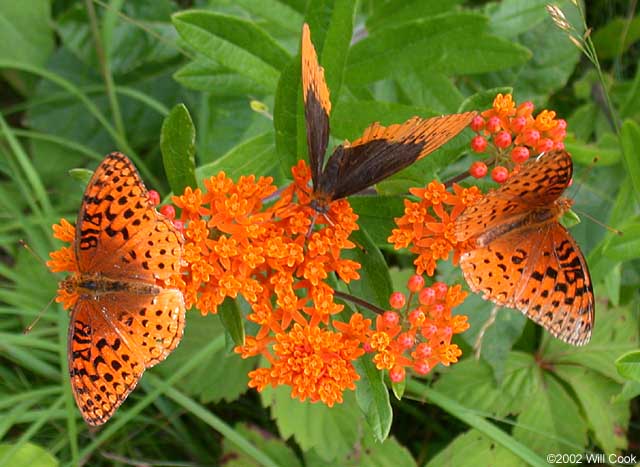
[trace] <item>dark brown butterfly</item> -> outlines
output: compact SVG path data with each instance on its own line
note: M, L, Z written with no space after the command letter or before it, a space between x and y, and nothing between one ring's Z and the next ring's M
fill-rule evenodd
M311 41L309 27L304 23L302 34L302 77L308 148L313 185L313 196L312 207L322 214L326 212L331 201L352 195L367 188L396 173L440 147L458 134L470 123L476 112L469 112L425 119L415 116L401 124L395 124L385 127L376 122L367 128L361 137L351 143L345 142L336 148L324 167L324 162L329 136L329 117L331 106L328 89L324 77L324 69L319 65L315 49Z

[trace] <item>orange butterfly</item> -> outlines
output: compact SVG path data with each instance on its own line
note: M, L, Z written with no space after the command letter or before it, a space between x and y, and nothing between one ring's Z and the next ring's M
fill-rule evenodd
M133 389L145 370L163 360L179 343L184 332L185 306L182 293L177 289L166 287L163 282L173 274L179 273L183 239L180 233L169 220L155 210L146 189L133 164L121 153L113 153L108 155L96 170L86 189L77 219L74 246L78 272L60 283L62 289L78 297L71 315L68 338L68 360L73 392L77 404L86 422L91 425L104 424Z
M518 309L535 322L543 326L554 336L572 345L583 345L589 342L594 322L594 297L587 263L575 240L558 221L559 217L571 207L571 200L559 197L569 185L572 175L572 159L566 151L554 151L529 161L501 187L487 194L475 204L467 208L456 220L456 237L459 242L470 241L473 248L461 254L460 263L465 279L474 292L484 292L483 298L499 305Z
M324 78L324 69L319 66L317 55L311 39L308 24L303 24L301 52L302 60L302 77L308 149L313 185L313 197L312 206L319 212L326 213L331 202L354 194L365 189L398 172L437 149L461 132L477 113L469 112L425 119L414 117L401 124L396 124L385 127L376 122L366 129L361 137L351 143L347 142L338 146L324 165L324 160L329 138L329 116L331 109L329 91Z

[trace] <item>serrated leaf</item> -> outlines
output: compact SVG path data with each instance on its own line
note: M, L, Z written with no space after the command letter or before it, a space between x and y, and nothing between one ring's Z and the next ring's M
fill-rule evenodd
M171 111L164 121L161 129L160 144L165 172L171 188L174 194L181 195L186 187L198 187L195 175L195 127L188 110L184 104L178 104Z
M552 453L575 453L578 447L586 448L587 442L587 426L575 402L560 383L552 375L544 374L537 381L536 390L528 396L522 411L518 417L513 432L514 438L541 455Z
M189 10L172 15L173 23L181 37L192 47L209 59L219 63L225 67L250 78L255 82L257 91L268 92L275 90L279 77L279 72L290 61L290 56L275 40L259 27L255 23L234 17L205 11Z
M383 442L388 436L390 431L393 418L393 414L389 398L389 392L383 381L383 376L382 371L378 370L369 357L365 356L355 361L354 365L361 379L357 382L356 389L356 399L360 408L364 414L375 439L378 442Z
M631 380L635 380L636 382L640 382L640 351L636 350L627 353L618 358L615 363L618 373L625 378Z
M205 59L189 63L180 69L173 75L174 79L187 88L200 91L205 91L211 95L224 97L231 96L245 96L251 94L254 89L253 81L249 78Z
M491 367L487 363L470 358L465 359L442 371L442 375L434 384L435 389L467 407L471 407L481 412L486 412L501 416L511 413L519 413L530 394L534 391L534 379L532 375L535 363L530 355L518 352L513 352L509 355L504 379L500 385L496 384ZM473 384L474 390L469 393L468 386Z
M429 462L425 467L454 466L458 467L493 466L504 466L523 467L527 465L524 461L507 449L479 431L472 429L458 436L454 439Z
M479 73L501 69L524 63L530 57L530 52L519 45L486 33L487 19L480 14L466 13L446 13L433 18L422 19L383 29L355 44L351 49L346 74L347 82L351 84L365 84L386 78L393 74L401 74L413 70L416 66L425 67L446 74ZM389 67L388 63L393 63L393 67Z
M242 313L235 300L227 298L220 306L218 312L221 320L225 329L229 334L236 345L241 346L245 344L245 331Z
M337 459L350 453L359 438L361 430L366 423L357 405L352 391L345 391L344 396L344 402L330 408L323 404L319 403L302 402L290 396L291 387L280 386L274 389L267 387L262 391L261 396L264 405L271 408L271 413L282 435L285 439L293 436L303 451L313 449L326 461Z
M366 22L368 31L374 33L379 29L400 25L404 23L414 21L419 18L429 18L453 9L463 0L391 0L393 1L375 3L373 13L368 17Z
M593 330L592 338L588 345L581 347L571 346L545 333L545 343L542 347L543 351L540 357L554 365L563 364L581 365L591 369L619 382L624 382L617 371L613 358L627 352L638 348L638 338L639 328L638 317L627 307L607 308L600 302L597 311L597 320ZM611 347L614 342L616 347Z
M554 372L562 379L570 384L573 391L582 405L589 427L594 433L599 447L605 452L617 452L627 447L625 431L619 428L627 426L630 418L629 403L611 403L612 398L620 391L620 384L588 369L569 365L557 365Z
M385 260L377 246L373 243L369 235L362 229L353 232L350 238L356 245L354 249L346 250L343 254L344 258L353 260L361 264L363 268L359 269L360 279L349 282L349 290L355 296L368 301L380 307L387 308L389 296L392 292L391 283L387 265Z

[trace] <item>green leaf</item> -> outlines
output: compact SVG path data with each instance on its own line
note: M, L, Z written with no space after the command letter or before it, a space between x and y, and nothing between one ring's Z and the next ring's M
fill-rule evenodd
M357 43L352 47L346 72L346 78L350 84L364 84L387 78L392 74L401 75L412 70L417 66L423 66L435 71L448 74L471 73L481 73L506 68L524 63L530 56L528 50L515 43L485 33L487 19L480 14L466 13L448 13L432 18L418 20L398 26L383 29Z
M548 15L545 7L548 2L545 0L531 0L527 1L517 0L502 0L504 1L488 3L486 12L490 18L490 25L492 32L507 38L514 38L518 35L537 27ZM569 3L560 1L559 6L563 3Z
M385 308L388 306L388 299L392 292L391 281L387 265L379 249L375 245L368 234L362 229L353 232L350 238L356 245L354 249L346 250L343 254L344 258L353 260L361 264L360 275L360 279L352 281L348 285L351 293L357 297L364 299L380 307Z
M527 399L534 391L532 372L535 367L535 363L530 355L518 352L511 352L507 361L505 376L501 383L497 384L490 365L481 360L477 361L471 358L467 358L442 371L442 375L434 384L435 389L467 407L471 407L477 411L490 413L499 416L505 416L510 413L517 413L521 411ZM473 385L474 391L468 391L469 385Z
M611 399L613 403L624 402L628 402L640 396L640 382L636 381L627 381L624 385L621 392Z
M226 67L252 79L256 85L256 90L264 92L271 92L275 89L279 76L279 71L288 63L290 56L274 39L252 22L229 16L204 11L190 10L172 15L173 24L180 35L189 45L209 59L217 62Z
M231 179L236 179L240 176L254 174L258 176L262 175L266 175L274 171L278 163L273 140L273 133L267 132L239 144L214 162L200 166L196 171L197 179L200 180L216 175L223 170Z
M474 94L464 100L461 106L461 111L477 110L482 111L492 108L494 99L499 93L504 95L513 93L513 87L503 86L502 87L498 87L481 91Z
M245 331L242 313L236 301L228 298L220 305L218 312L221 320L225 329L229 334L236 345L241 346L245 344Z
M232 401L247 390L248 379L247 374L255 365L255 359L243 359L237 354L229 354L222 348L208 357L205 364L200 366L178 382L177 386L188 395L196 396L203 402L219 401L223 400ZM187 313L187 324L184 337L178 347L167 361L153 369L166 377L176 372L196 353L217 337L223 335L225 330L219 318L209 315L202 317L196 310Z
M284 440L276 438L258 427L244 423L240 423L235 426L235 430L257 448L275 462L278 466L289 466L300 465L300 461L293 450L288 446ZM262 465L258 461L245 453L244 450L235 445L232 441L225 437L223 440L223 455L225 467L259 467Z
M393 393L397 400L402 400L403 395L404 395L406 387L406 378L399 382L391 382L391 386Z
M620 136L622 144L622 149L626 168L628 175L631 179L635 190L637 201L640 201L640 158L637 157L637 148L640 147L640 125L631 120L626 120L622 126Z
M408 449L404 447L396 440L392 437L388 438L383 442L378 442L369 432L364 426L365 431L358 443L351 452L339 459L328 461L324 460L318 453L316 449L306 452L304 458L306 467L333 467L337 466L368 467L416 467L416 463Z
M640 16L635 16L632 20L618 17L612 19L602 27L598 28L593 35L593 42L600 60L611 59L625 53L631 45L640 39Z
M491 365L494 372L494 376L498 382L502 381L505 375L507 359L512 346L520 337L527 322L526 317L518 311L507 308L503 308L481 299L479 295L472 295L458 308L456 313L468 315L469 319L470 329L461 336L471 347L476 345L480 332L484 332L481 343L480 351L481 358Z
M494 440L480 432L476 430L472 429L458 436L426 464L426 467L453 466L461 467L484 466L511 466L516 467L529 465L511 451L499 444L496 444Z
M290 33L299 34L302 26L303 18L301 14L293 8L282 1L274 0L262 0L258 2L254 0L234 0L234 4L238 5L255 16L264 18L270 22L280 30Z
M190 187L194 189L198 186L195 175L195 128L188 110L184 104L178 104L171 111L164 121L161 129L160 144L165 171L171 188L174 194L179 195L183 193L186 187Z
M640 258L640 218L636 218L627 223L623 224L619 226L623 233L623 236L613 235L603 250L603 254L610 259L620 261L630 261L634 259Z
M536 390L528 396L522 411L518 417L513 433L515 439L542 455L553 453L575 453L577 448L585 448L587 444L587 426L575 402L560 383L552 375L544 374L536 377Z
M49 58L54 48L54 36L52 27L51 4L46 0L29 0L17 3L10 0L0 0L0 43L8 45L0 50L0 60L14 60L24 63L37 66L43 66ZM8 79L17 90L26 95L32 94L34 90L33 86L34 78L26 74L23 78L13 74L2 73Z
M416 106L420 108L427 108L441 115L456 112L460 107L464 99L463 95L454 84L452 79L444 74L429 70L428 67L418 68L412 72L395 77L396 84L398 89L399 97L404 104ZM375 119L381 118L377 115ZM397 124L400 120L393 122Z
M627 379L637 381L635 382L640 382L640 351L636 350L627 353L618 358L615 362L618 373L622 376Z
M75 168L68 171L69 175L75 180L82 182L83 184L87 184L90 180L94 173L92 170L79 168Z
M382 371L378 370L369 357L365 356L355 361L354 365L361 379L357 382L356 389L356 399L360 408L363 412L377 442L383 442L389 435L393 418L393 414L389 398L389 392L383 381L383 375Z
M9 466L49 467L58 467L59 461L45 449L33 443L26 442L16 449L14 445L6 443L0 444L0 458L4 460L3 464ZM6 458L3 457L12 450L13 454Z
M387 240L396 226L394 219L403 215L404 209L404 205L403 198L399 196L388 196L378 195L376 196L353 196L349 198L349 202L354 210L359 216L358 223L362 229L366 231L373 243L379 247L389 246Z
M454 9L457 4L462 3L462 0L393 0L378 3L372 13L367 19L366 23L368 32L375 33L379 29L395 26L421 18L428 18L445 12Z
M274 120L275 142L281 168L283 173L289 174L292 167L296 164L300 154L306 154L306 134L304 118L304 111L301 97L301 69L300 56L298 55L282 70L275 94L274 113Z
M199 91L205 91L211 95L224 97L231 96L245 96L251 94L255 88L252 80L229 69L205 59L199 59L184 66L173 75L174 79L187 88Z
M275 420L281 434L285 438L293 437L304 452L313 449L326 461L331 461L350 453L359 438L362 427L365 422L355 400L354 393L350 391L344 392L344 402L330 408L320 403L301 402L290 395L291 388L284 386L280 386L274 389L267 387L262 391L261 396L264 405L270 407L272 416Z
M501 36L511 41L515 39L512 34L524 27L525 31L517 35L517 43L533 53L526 62L499 72L480 77L476 80L484 87L503 86L507 83L517 83L517 101L533 100L538 105L546 101L549 94L565 85L573 73L580 56L579 50L570 42L565 31L560 30L546 13L544 6L539 5L537 10L527 10L542 2L522 2L514 0L506 4L500 1L500 9L488 8L491 18L492 32L500 31ZM572 5L564 9L569 21L577 27L583 23L575 7ZM504 14L508 14L524 8L528 17L513 17L503 29L502 24L505 19ZM570 5L569 0L564 0L563 6ZM520 22L529 22L530 28ZM542 22L536 23L542 17Z
M619 428L628 426L630 415L629 403L611 403L612 398L620 391L620 384L588 369L569 365L560 365L555 368L557 376L568 382L583 408L584 413L587 419L589 428L593 431L599 447L605 452L617 452L627 447L625 432Z
M539 357L555 365L565 364L570 365L580 365L591 369L619 382L623 382L615 366L614 358L628 351L637 349L639 345L639 328L638 317L628 307L608 308L598 301L597 317L591 340L588 345L581 347L573 347L545 333L545 342L543 346L543 352Z

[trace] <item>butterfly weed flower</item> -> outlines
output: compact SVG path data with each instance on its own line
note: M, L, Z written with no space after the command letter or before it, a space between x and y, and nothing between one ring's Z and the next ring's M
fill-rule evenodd
M450 343L453 335L461 333L468 329L467 317L463 315L452 315L452 310L463 302L466 296L460 285L449 286L439 281L426 288L423 276L416 274L410 278L407 286L411 293L405 298L401 292L394 292L390 298L390 303L395 309L378 316L375 328L368 333L367 348L373 355L373 362L379 370L388 370L392 382L401 382L406 376L408 370L418 375L425 375L439 364L447 366L458 361L462 352L457 345Z
M472 120L470 127L477 134L471 141L471 148L475 153L490 155L490 162L493 167L491 174L492 179L499 183L504 183L510 175L509 166L518 166L528 160L531 155L554 150L563 150L566 133L566 121L562 119L557 119L555 111L549 110L543 110L534 116L535 106L529 100L517 105L511 94L498 94L495 98L491 109L486 110ZM474 178L481 178L489 172L484 162L474 161L468 171Z

